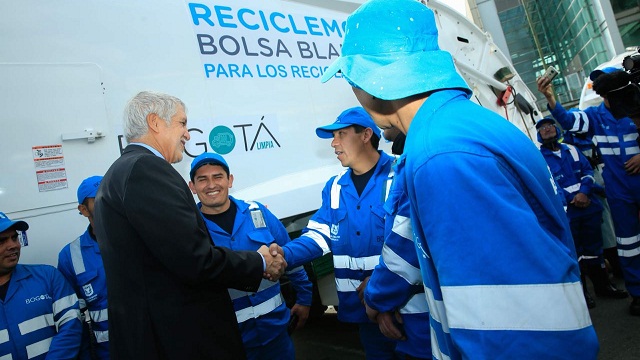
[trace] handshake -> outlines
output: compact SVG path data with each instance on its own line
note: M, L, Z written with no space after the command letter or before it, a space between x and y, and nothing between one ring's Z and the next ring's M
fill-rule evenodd
M284 253L281 247L275 243L273 243L268 247L264 245L259 248L258 251L263 257L266 264L266 268L264 273L263 278L273 281L277 281L284 273L287 266L287 264L284 258Z

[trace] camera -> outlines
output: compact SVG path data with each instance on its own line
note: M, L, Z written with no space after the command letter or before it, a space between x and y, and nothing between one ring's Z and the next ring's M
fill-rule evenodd
M636 53L625 57L622 64L628 76L624 77L624 82L616 85L614 89L607 92L606 96L609 102L609 109L614 117L618 119L625 117L631 117L637 125L640 121L640 48L637 48ZM596 87L596 83L594 80L594 91Z

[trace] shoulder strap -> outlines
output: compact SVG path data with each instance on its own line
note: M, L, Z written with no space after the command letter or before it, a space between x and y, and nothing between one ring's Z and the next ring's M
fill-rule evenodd
M81 249L81 237L79 237L70 243L70 254L73 268L76 275L78 275L85 272L85 268L82 254Z
M339 201L340 195L341 185L338 184L339 179L346 173L348 169L346 169L342 171L342 172L335 176L331 187L331 197L330 201L331 209L338 209L339 207Z

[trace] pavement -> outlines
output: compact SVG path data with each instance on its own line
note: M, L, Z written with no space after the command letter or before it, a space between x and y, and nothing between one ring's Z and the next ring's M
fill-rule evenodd
M340 323L337 319L335 310L330 307L322 316L313 319L302 329L295 332L292 336L296 350L296 359L301 360L364 360L364 352L359 342L357 327L352 324ZM640 317L628 315L628 309L631 299L605 299L596 297L597 306L589 311L600 343L599 360L640 360ZM623 288L623 281L616 279L612 279L619 288Z

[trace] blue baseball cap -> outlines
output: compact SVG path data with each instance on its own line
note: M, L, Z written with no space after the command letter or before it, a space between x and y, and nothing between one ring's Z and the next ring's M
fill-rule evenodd
M26 231L29 227L27 223L23 221L13 221L8 218L3 212L0 212L0 232L3 232L13 227L16 230L22 231Z
M92 176L82 181L82 182L78 188L77 193L78 203L82 205L87 198L95 198L99 187L102 180L103 176Z
M376 125L368 113L361 107L354 107L344 111L339 115L334 123L316 128L316 133L318 137L325 139L333 138L333 131L355 125L359 125L366 128L371 128L374 135L380 139L381 135L380 129Z
M190 179L193 180L197 169L206 164L211 164L220 166L225 170L227 174L230 174L229 167L227 163L221 155L214 153L206 152L194 158L191 164Z
M597 69L591 72L589 76L590 80L593 81L598 77L603 74L609 74L619 70L623 70L621 68L611 67L607 67L602 69Z
M550 123L555 124L555 120L553 118L547 117L545 117L541 119L535 124L536 129L538 129L539 130L542 125L546 123Z
M451 54L440 49L438 45L438 32L433 11L416 0L370 0L359 7L347 20L342 49L342 55L329 66L320 81L326 82L340 71L347 81L375 97L384 100L394 100L439 89L457 88L466 91L469 97L471 92L463 78L457 73Z

